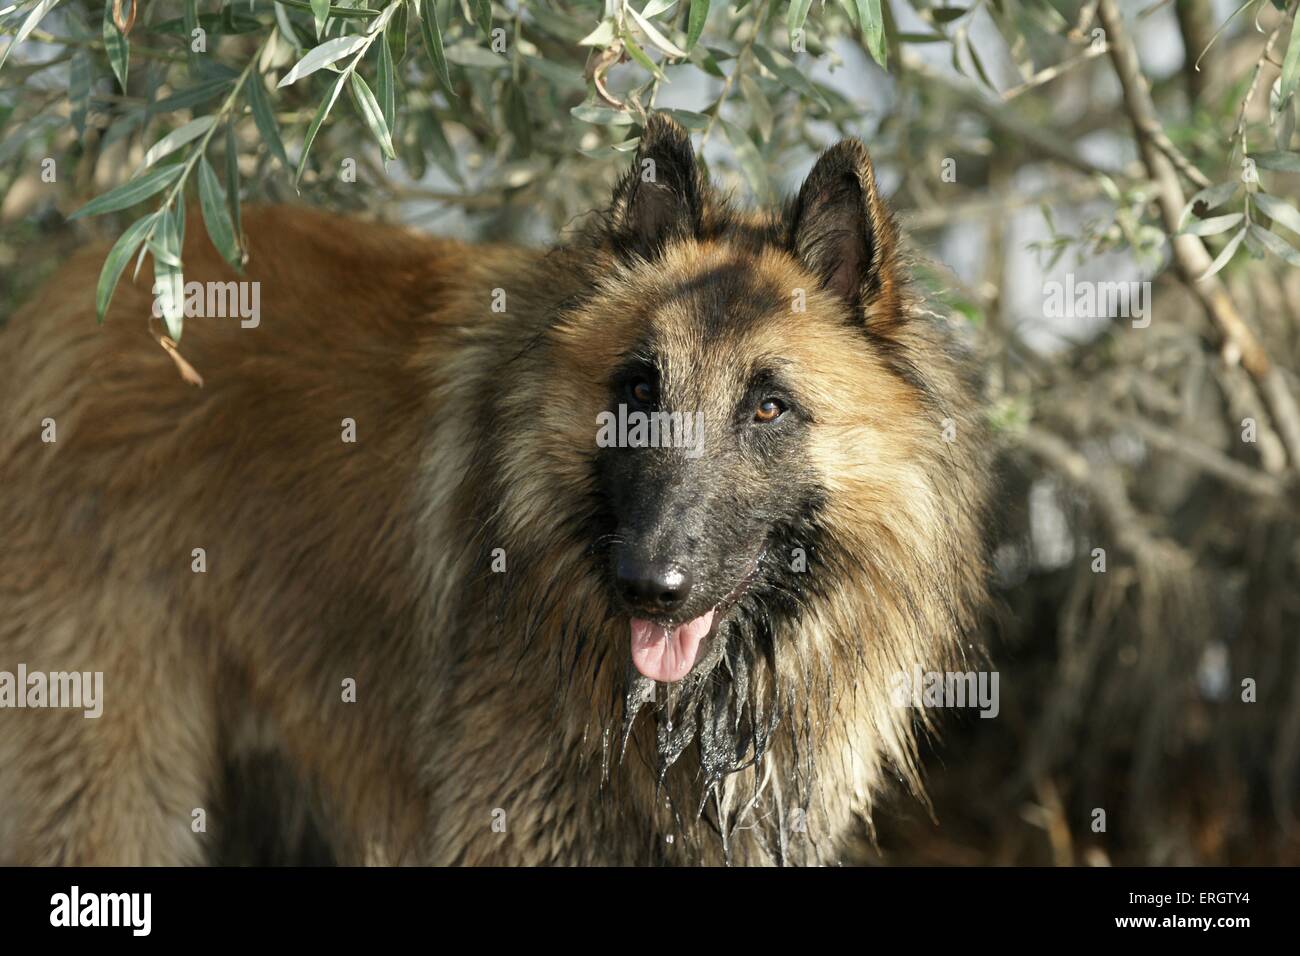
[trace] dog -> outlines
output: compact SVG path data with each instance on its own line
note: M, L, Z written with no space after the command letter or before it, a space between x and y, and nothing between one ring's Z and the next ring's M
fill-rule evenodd
M192 226L182 253L186 281L258 283L261 320L191 317L179 348L206 383L194 389L149 338L150 277L124 278L102 327L93 318L103 246L80 253L0 331L0 541L0 671L103 676L102 713L38 704L0 706L0 859L29 864L219 863L262 798L279 837L340 862L444 864L819 864L840 862L869 825L874 799L897 778L917 788L916 747L930 716L891 698L892 675L953 666L971 657L986 601L989 464L976 358L912 289L900 237L861 142L846 139L821 154L795 198L777 210L744 211L707 181L682 127L656 113L607 206L550 250L454 242L299 208L247 207L250 260L238 275ZM238 768L277 765L257 790Z

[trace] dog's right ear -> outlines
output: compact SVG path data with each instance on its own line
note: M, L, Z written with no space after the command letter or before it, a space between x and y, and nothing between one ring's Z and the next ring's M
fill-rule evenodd
M609 235L618 251L652 260L672 240L694 237L699 234L702 209L703 181L688 134L678 123L660 112L648 117L633 164L614 190L609 217Z
M791 211L789 244L792 252L820 279L823 287L844 301L855 315L862 319L864 306L878 299L891 304L899 281L896 275L898 238L896 226L878 190L870 158L862 142L847 138L824 152L816 162L801 189Z

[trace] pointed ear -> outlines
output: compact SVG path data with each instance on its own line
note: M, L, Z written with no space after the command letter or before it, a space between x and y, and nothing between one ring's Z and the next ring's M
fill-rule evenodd
M704 185L687 132L677 123L663 114L652 114L647 120L633 165L616 187L609 215L610 235L617 248L649 259L657 255L669 240L699 235Z
M790 249L821 282L823 287L847 302L857 315L874 298L894 295L894 263L897 247L897 229L878 192L870 159L865 147L855 139L841 141L821 155L803 184L790 217Z

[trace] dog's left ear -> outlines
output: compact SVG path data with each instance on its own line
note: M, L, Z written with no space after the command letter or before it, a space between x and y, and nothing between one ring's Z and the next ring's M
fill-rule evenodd
M652 114L647 120L633 164L615 189L609 216L610 235L617 248L651 259L671 240L699 235L704 186L688 133L675 121L663 114Z
M864 145L855 138L841 141L821 155L802 186L789 220L789 243L791 251L821 280L822 286L847 302L856 316L862 317L862 309L875 298L893 295L897 229L878 192L870 158Z

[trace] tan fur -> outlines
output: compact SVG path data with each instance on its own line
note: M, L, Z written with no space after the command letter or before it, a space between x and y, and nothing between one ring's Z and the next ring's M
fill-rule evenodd
M915 712L890 706L885 685L893 671L955 660L982 593L977 524L981 492L962 472L980 460L939 441L940 419L957 419L963 441L978 441L972 401L924 327L894 331L931 360L950 407L930 408L841 322L791 257L769 250L756 259L723 240L678 245L654 272L608 263L603 292L543 335L543 318L566 293L564 263L515 247L471 247L300 209L248 208L244 219L252 250L246 279L262 282L262 324L243 330L236 319L190 318L180 348L207 382L190 388L148 334L149 270L123 280L104 325L94 323L93 291L105 248L82 252L0 334L0 669L104 671L105 713L97 721L56 710L0 710L0 861L31 863L177 863L202 861L224 821L210 815L207 835L191 832L191 811L212 805L220 764L237 748L241 720L272 727L297 771L318 781L330 812L331 838L345 861L540 864L722 861L723 849L691 807L670 808L656 788L649 726L639 723L621 765L606 713L625 673L626 621L610 620L580 545L561 526L591 492L587 461L609 371L645 321L655 322L672 354L696 365L700 408L718 400L703 383L731 381L766 355L792 363L810 385L817 424L806 463L828 487L827 520L863 562L783 638L803 670L834 689L810 698L818 755L810 793L781 792L795 756L784 736L762 767L729 777L712 797L712 814L741 821L728 849L738 862L772 862L775 853L746 834L745 815L803 813L808 828L782 856L793 861L831 861L868 813L888 763L910 776ZM809 287L808 313L779 315L743 341L703 352L688 312L654 308L665 285L740 258L779 288ZM187 280L240 279L213 252L194 212L184 255ZM480 556L499 545L510 563L497 583ZM513 597L494 614L482 595L499 582ZM688 786L697 765L685 754L670 777ZM191 549L206 549L207 573L191 572ZM342 419L356 419L357 443L340 440ZM509 295L505 314L490 311L495 287ZM57 442L39 440L44 418L57 422ZM356 679L357 702L342 701L344 679ZM571 631L580 624L587 641L575 651Z

